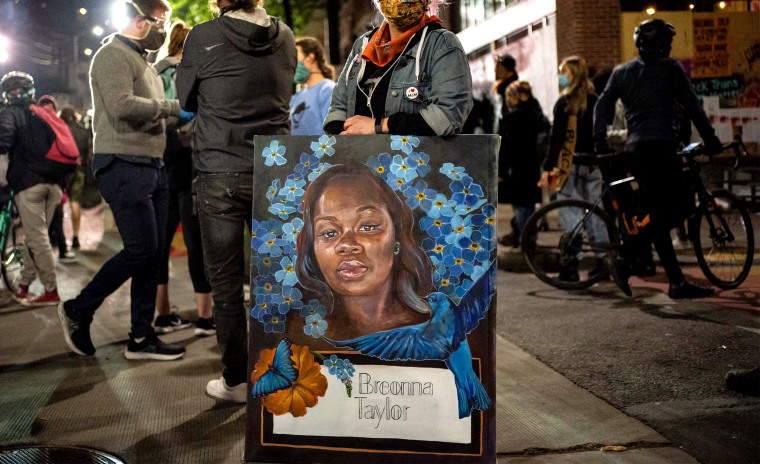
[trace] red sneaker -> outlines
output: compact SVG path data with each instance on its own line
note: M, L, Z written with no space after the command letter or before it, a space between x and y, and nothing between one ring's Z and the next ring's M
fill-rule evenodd
M56 288L52 291L46 291L41 295L37 297L32 299L28 299L21 302L24 306L34 306L57 305L61 301Z
M19 285L19 289L14 293L14 297L18 302L22 302L22 301L27 299L29 295L28 293L29 287L28 285Z

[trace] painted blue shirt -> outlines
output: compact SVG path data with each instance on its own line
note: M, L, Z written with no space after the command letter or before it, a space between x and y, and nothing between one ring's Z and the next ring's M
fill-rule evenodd
M291 135L320 135L324 134L323 123L329 109L333 90L336 83L329 79L324 79L311 87L305 88L292 96L290 103L291 129Z

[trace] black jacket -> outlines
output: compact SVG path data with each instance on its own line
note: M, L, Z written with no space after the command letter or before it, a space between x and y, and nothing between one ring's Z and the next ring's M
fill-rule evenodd
M541 192L537 184L540 177L540 162L544 154L537 153L537 140L539 133L548 130L549 124L536 100L531 100L519 103L516 107L507 113L502 122L502 137L499 156L499 177L503 179L503 184L499 186L500 202L510 201L513 205L531 206L541 201Z
M29 112L28 106L20 105L11 105L0 110L0 154L9 153L9 165L7 175L8 182L15 193L41 183L58 184L61 179L49 179L31 170L26 160L16 154L16 150L21 142L21 129L26 125Z
M290 29L276 18L270 17L271 23L268 28L226 15L194 27L189 34L184 45L183 57L177 71L177 91L181 107L185 110L197 113L195 127L193 161L197 170L203 172L253 172L253 139L254 135L288 135L290 131L289 107L297 58L294 35Z
M674 142L678 132L676 108L675 101L679 102L694 124L705 143L715 142L714 132L691 83L680 63L671 58L640 56L615 68L604 89L595 110L594 127L594 139L598 146L606 140L607 125L611 123L614 113L615 101L620 98L625 108L625 113L628 129L627 144L634 144L640 141L656 140Z

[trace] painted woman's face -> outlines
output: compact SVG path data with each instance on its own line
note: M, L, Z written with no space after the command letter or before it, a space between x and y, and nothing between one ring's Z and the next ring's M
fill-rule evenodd
M390 280L394 257L395 233L389 212L384 204L378 200L379 196L377 189L366 186L359 186L349 180L338 180L327 187L315 204L314 213L314 227L315 231L314 248L317 263L329 287L339 295L352 296L369 296L377 294Z

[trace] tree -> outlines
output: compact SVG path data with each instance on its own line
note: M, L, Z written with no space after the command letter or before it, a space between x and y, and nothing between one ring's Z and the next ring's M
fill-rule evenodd
M311 19L314 11L325 8L325 2L322 0L267 0L264 4L269 15L276 16L285 22L285 10L286 4L290 5L292 13L293 24L291 26L296 36L303 34L304 29ZM212 19L213 16L208 7L208 0L170 0L173 10L173 17L181 19L187 24L191 26Z

